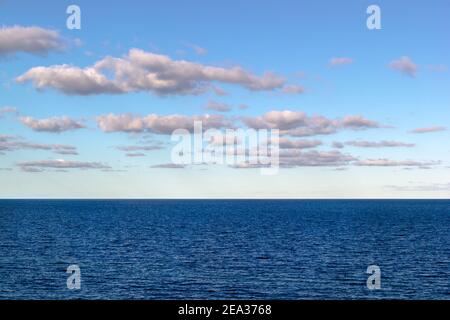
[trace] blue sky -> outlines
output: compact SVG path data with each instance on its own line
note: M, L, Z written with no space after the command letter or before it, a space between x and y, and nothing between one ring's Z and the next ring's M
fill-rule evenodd
M111 5L98 1L34 1L0 1L0 172L0 197L113 198L220 198L224 197L273 198L447 198L450 191L450 151L448 125L450 121L450 57L448 1L251 1L115 1ZM98 119L109 114L113 117L128 114L138 119L154 113L163 122L164 116L179 115L188 118L195 115L214 114L244 129L247 124L241 119L261 119L276 127L283 124L270 122L267 113L278 116L283 110L288 118L303 113L310 117L321 116L330 121L339 121L356 115L370 123L359 128L341 126L329 134L315 134L297 137L287 132L283 137L292 141L313 140L322 142L317 148L302 149L294 166L282 167L276 176L262 176L259 170L212 165L194 165L176 169L152 167L170 163L170 133L147 128L130 133L122 127L106 131ZM170 80L182 87L171 87L163 92L152 84L139 85L126 79L137 76L135 71L122 80L114 77L131 60L130 52L141 52L148 58L164 56L170 61L162 67L175 73ZM253 80L224 81L216 78L204 80L180 72L180 60L202 69L214 67L226 72L238 67ZM116 74L95 69L109 83L120 87L113 93L90 78L79 79L72 75L105 60L107 56L119 58L121 65L114 67ZM66 29L66 9L72 3L81 8L81 30ZM373 3L381 8L381 30L368 30L366 8ZM226 104L232 109L228 112L204 109L210 103ZM349 161L317 165L315 160L330 156ZM57 144L76 148L75 154L59 154ZM273 79L283 82L255 89L249 87ZM204 90L200 94L184 87L192 83ZM126 152L116 147L140 147L139 152ZM84 127L77 129L66 127L69 120ZM141 150L152 145L164 146L155 150ZM302 92L287 93L285 88L295 88ZM61 124L66 121L58 133L54 123ZM344 147L336 148L332 142L340 142ZM54 69L65 64L71 69ZM275 74L274 78L263 76L268 72ZM228 94L216 94L215 89Z

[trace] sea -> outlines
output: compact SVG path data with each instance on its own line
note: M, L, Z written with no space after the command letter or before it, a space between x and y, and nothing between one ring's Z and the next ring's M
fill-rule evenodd
M450 200L0 200L0 299L254 299L297 300L326 299L450 299ZM373 281L373 266L380 269ZM377 281L378 287L369 286Z

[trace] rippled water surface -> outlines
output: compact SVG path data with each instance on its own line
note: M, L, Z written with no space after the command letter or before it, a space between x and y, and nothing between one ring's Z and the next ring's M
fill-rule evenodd
M450 201L252 201L202 200L183 201L111 200L107 201L81 200L0 200L0 299L7 299L208 299L372 299L389 298L412 299L450 299ZM381 268L381 290L371 291L366 288L367 267L374 264ZM66 268L75 263L81 268L81 290L68 290Z

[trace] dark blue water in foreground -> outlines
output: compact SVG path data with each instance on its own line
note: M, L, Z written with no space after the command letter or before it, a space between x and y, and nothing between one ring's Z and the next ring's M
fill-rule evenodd
M182 201L70 201L2 200L0 204L0 299L282 299L373 299L388 298L411 299L450 299L450 201ZM366 288L367 266L377 264L381 269L381 290L371 291ZM81 267L81 290L68 290L66 268L73 263Z

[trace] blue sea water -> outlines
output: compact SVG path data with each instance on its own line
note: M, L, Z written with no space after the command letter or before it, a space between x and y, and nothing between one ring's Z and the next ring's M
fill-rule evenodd
M0 299L387 299L450 299L450 201L442 200L203 200L0 200ZM77 264L81 271L81 290L69 290L66 285L68 265ZM381 290L368 290L366 269L369 265L378 265L381 269Z

